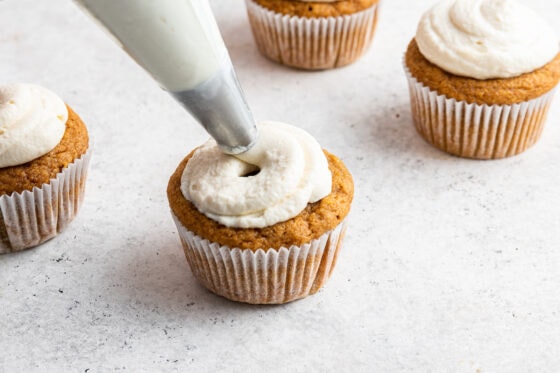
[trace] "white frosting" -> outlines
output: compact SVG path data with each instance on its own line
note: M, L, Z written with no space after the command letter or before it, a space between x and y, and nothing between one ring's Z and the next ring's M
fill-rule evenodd
M68 112L64 102L54 93L42 87L29 84L14 84L0 87L0 167L6 167L18 165L28 162L49 152L58 144L64 135Z
M191 89L215 75L228 58L227 51L210 7L209 0L76 0L94 16L100 20L123 45L126 51L158 81L164 89L174 92Z
M258 124L259 136L255 145L247 152L234 156L224 154L212 139L197 149L185 168L181 181L181 190L186 199L190 200L201 212L210 218L230 227L252 228L261 228L285 221L297 215L311 202L316 202L331 192L332 179L327 160L320 146L314 138L306 132L294 126L276 122L262 122ZM253 176L244 176L255 171L259 172Z
M507 78L513 77L536 70L551 61L558 52L558 39L553 29L529 8L512 0L443 0L423 15L417 29L416 40L420 50L426 59L443 69L454 74L478 79Z

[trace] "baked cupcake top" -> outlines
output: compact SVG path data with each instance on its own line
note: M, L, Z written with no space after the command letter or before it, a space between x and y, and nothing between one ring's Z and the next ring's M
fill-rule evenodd
M423 56L429 61L444 70L455 75L479 79L511 78L539 69L554 59L558 52L558 38L552 28L532 10L513 0L445 0L440 2L424 14L419 23L416 34L416 41Z
M545 94L553 89L560 80L560 52L551 62L536 70L516 77L505 79L491 79L481 80L473 78L459 76L449 73L427 60L420 51L414 38L410 43L406 52L405 59L406 66L411 75L419 82L440 94L450 98L471 103L493 105L508 105L527 101Z
M338 226L348 214L353 196L353 182L350 174L342 162L333 155L321 150L316 141L304 131L291 126L274 122L259 124L259 138L255 150L243 156L244 160L222 154L212 141L192 151L180 164L170 179L167 192L171 210L184 227L203 238L234 248L257 250L275 249L308 243ZM195 166L199 171L187 171L194 159L199 156L207 159ZM221 165L216 165L206 162L211 158L217 160ZM194 198L192 194L206 188L210 188ZM215 176L218 185L208 185ZM255 174L257 161L261 166L260 171ZM200 210L190 199L197 199ZM214 219L219 219L230 226L221 223ZM226 205L218 207L218 201ZM279 144L271 144L271 139ZM209 213L209 205L214 211Z
M378 0L293 0L252 0L267 9L279 13L294 16L309 18L330 17L334 17L357 13L366 9L377 3Z
M28 84L15 84L0 87L0 195L29 190L47 183L72 162L87 151L89 139L86 127L77 115L54 93L40 86Z

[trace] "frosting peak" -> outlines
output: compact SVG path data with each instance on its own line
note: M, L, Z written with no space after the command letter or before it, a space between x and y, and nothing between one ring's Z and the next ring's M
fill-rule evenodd
M445 0L440 2L424 14L419 23L416 34L416 41L420 50L426 59L443 69L454 74L478 79L509 78L533 71L543 66L552 60L558 52L558 39L553 29L532 10L513 0Z
M68 114L65 104L56 94L40 86L29 84L13 84L0 87L0 167L6 167L18 165L28 162L47 153L55 147L63 137Z
M296 127L276 122L262 122L258 124L259 136L255 145L247 152L234 156L223 154L215 142L211 140L196 150L186 166L181 179L181 190L185 198L189 200L203 213L210 218L230 227L253 228L261 228L285 221L299 214L309 202L316 202L331 192L332 178L325 155L316 140L306 132Z

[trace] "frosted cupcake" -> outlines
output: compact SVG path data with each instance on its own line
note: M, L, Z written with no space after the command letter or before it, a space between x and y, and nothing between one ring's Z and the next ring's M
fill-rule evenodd
M211 291L232 300L251 303L283 303L295 300L317 292L326 282L334 268L346 226L345 221L353 196L353 184L351 174L337 157L321 149L316 140L303 130L278 122L264 122L259 124L259 137L255 146L247 152L236 156L224 155L212 139L191 152L180 164L170 179L167 192L172 214L177 226L187 259L194 276Z
M82 203L88 164L90 159L88 132L83 122L59 97L52 92L39 86L28 84L12 84L0 88L0 253L4 253L21 250L35 246L53 237L63 230L73 219Z
M447 0L439 3L423 15L418 27L416 36L409 45L405 57L405 69L408 78L413 118L417 131L430 143L442 150L463 157L483 159L493 159L511 156L523 152L540 138L555 88L560 78L560 57L557 37L552 29L531 10L513 0Z
M378 0L246 0L248 15L255 41L260 52L271 60L293 67L305 69L325 69L343 66L355 62L368 48L372 41L377 20Z

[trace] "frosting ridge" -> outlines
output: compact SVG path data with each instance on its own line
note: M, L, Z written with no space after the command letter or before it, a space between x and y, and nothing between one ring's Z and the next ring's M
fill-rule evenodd
M0 167L6 167L18 165L28 162L49 152L59 143L65 132L65 126L68 116L68 111L65 104L56 94L40 86L29 84L12 84L0 87Z
M296 127L278 122L262 122L258 124L259 136L254 146L247 152L234 156L223 154L214 140L210 140L196 150L186 166L181 179L181 190L185 198L189 200L204 214L210 218L230 227L251 228L262 228L292 218L301 212L308 203L320 200L331 192L332 178L325 155L316 140L306 132Z
M533 71L543 66L552 60L558 52L558 39L553 29L532 10L513 0L443 0L426 12L420 20L416 34L416 40L420 50L426 59L443 69L454 74L478 79L509 78Z

